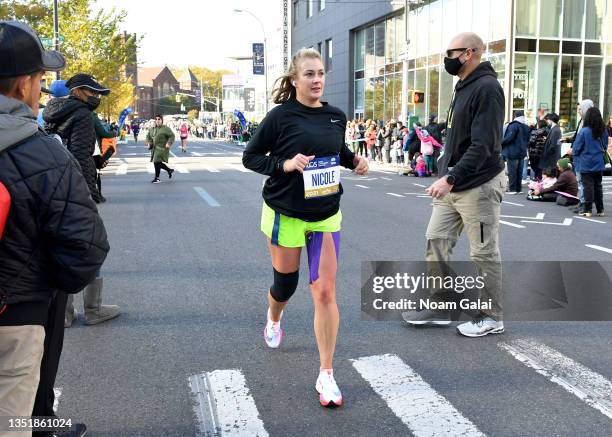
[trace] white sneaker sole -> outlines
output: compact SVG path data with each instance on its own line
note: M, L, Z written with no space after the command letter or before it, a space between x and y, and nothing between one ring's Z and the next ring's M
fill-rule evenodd
M498 328L480 333L472 334L465 333L461 332L457 327L457 331L460 335L472 338L481 337L491 334L500 334L504 333L505 329L502 327L503 328Z
M428 325L433 326L446 326L451 324L451 320L437 320L431 321L433 320L423 321L411 321L403 320L407 323L411 325L424 326Z
M264 327L263 334L264 340L266 344L269 348L275 349L279 348L281 343L282 343L283 334L282 330L280 330L279 335L279 341L277 345L271 345L268 341L266 335L266 327Z

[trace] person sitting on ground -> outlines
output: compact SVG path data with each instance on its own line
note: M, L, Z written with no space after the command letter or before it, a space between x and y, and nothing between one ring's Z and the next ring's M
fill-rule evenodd
M575 174L573 173L569 158L563 158L558 160L557 164L557 168L559 175L555 183L551 187L540 189L535 189L533 195L527 195L528 200L555 202L562 206L576 205L579 201L578 197L578 185Z
M427 175L427 169L426 165L425 160L422 154L418 153L415 156L416 165L415 166L415 175L418 177L426 177Z
M543 171L543 176L541 181L533 181L528 184L529 194L532 195L536 189L539 191L551 187L556 182L557 178L557 174L556 169L548 168Z

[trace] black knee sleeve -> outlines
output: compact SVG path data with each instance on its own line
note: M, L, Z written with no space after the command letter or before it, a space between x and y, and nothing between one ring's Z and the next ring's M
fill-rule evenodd
M273 268L274 276L274 282L270 290L271 296L278 302L285 302L289 300L296 290L297 288L299 277L299 270L292 273L280 273Z

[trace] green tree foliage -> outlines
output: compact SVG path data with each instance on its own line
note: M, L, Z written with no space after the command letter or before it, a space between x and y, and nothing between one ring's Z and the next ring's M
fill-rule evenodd
M92 0L61 0L59 4L60 35L65 38L59 49L67 59L67 68L62 74L62 78L68 78L77 73L87 73L93 75L98 81L111 90L111 94L103 98L99 112L108 118L116 119L122 110L133 103L133 87L130 77L126 76L125 66L134 62L134 55L140 40L131 36L124 38L120 29L127 12L114 9L91 14ZM53 2L49 0L12 0L8 2L0 2L0 19L13 19L26 22L42 37L53 38Z
M188 119L192 122L197 119L198 119L199 111L200 110L194 109L193 109L188 112Z
M190 65L188 67L194 74L198 81L202 80L204 98L215 103L218 97L221 104L222 96L222 76L228 74L232 74L233 72L226 70L212 70L205 67ZM171 71L177 78L180 77L184 70L179 67L171 67ZM205 100L204 105L205 111L213 111L216 109L214 104Z

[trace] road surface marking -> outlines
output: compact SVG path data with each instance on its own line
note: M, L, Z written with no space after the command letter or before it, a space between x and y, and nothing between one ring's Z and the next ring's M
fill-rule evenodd
M198 152L193 152L192 150L191 154L195 156L200 157L202 156L202 154Z
M191 376L188 381L196 404L194 408L198 421L198 436L258 436L263 437L268 436L254 401L249 392L244 375L238 370L217 370Z
M147 172L151 174L155 174L155 170L154 165L152 162L150 162L146 164Z
M206 170L210 172L217 173L221 171L217 169L216 168L205 165L201 165L202 169Z
M600 374L593 371L563 354L545 345L529 339L518 339L508 343L499 343L498 346L510 354L516 359L579 398L608 417L612 419L612 383Z
M62 387L54 387L54 396L53 409L54 413L57 413L59 406L59 400L62 394Z
M590 218L578 216L575 216L574 218L591 222L597 223L606 224L607 222Z
M590 248L612 254L612 249L611 249L601 246L589 244L586 244L585 246Z
M170 150L169 151L170 155L176 158L177 156L178 155L174 155L176 154Z
M180 164L177 164L174 166L176 170L180 173L190 173L190 172L185 166Z
M505 221L501 220L500 219L499 223L502 224L513 227L517 228L522 229L526 228L526 226L521 225Z
M117 175L123 175L127 174L128 168L128 164L121 164L117 169L115 173Z
M385 180L389 181L392 181L392 179L387 177L381 177L379 178Z
M421 184L417 183L413 183L413 185L423 188L425 188L428 186Z
M356 186L361 188L368 189L369 189L369 187L362 185L356 184Z
M193 187L196 192L212 207L219 207L220 205L206 190L200 187Z
M406 192L402 194L407 195L423 196L424 194L424 192ZM426 197L431 197L429 196L428 196Z
M354 367L384 401L395 414L410 430L417 437L445 435L450 436L485 436L480 430L457 410L444 397L439 394L410 367L395 355L386 354L375 356L363 357L355 360L351 360Z
M521 222L528 223L541 224L550 225L565 226L569 226L573 223L573 219L569 218L565 218L562 223L548 222L539 221L527 220L521 220Z
M244 166L236 164L224 164L228 167L241 172L250 172L252 171L245 168L244 167Z
M401 197L402 198L406 196L404 196L399 194L393 193L385 193L391 196L397 197Z
M507 201L502 201L502 203L508 204L516 206L520 206L522 207L525 205L521 204Z
M431 196L430 195L426 195L420 194L415 197L422 198L431 198Z
M501 218L513 218L517 219L536 220L543 220L545 216L545 213L539 213L534 217L512 216L513 215L500 215Z

